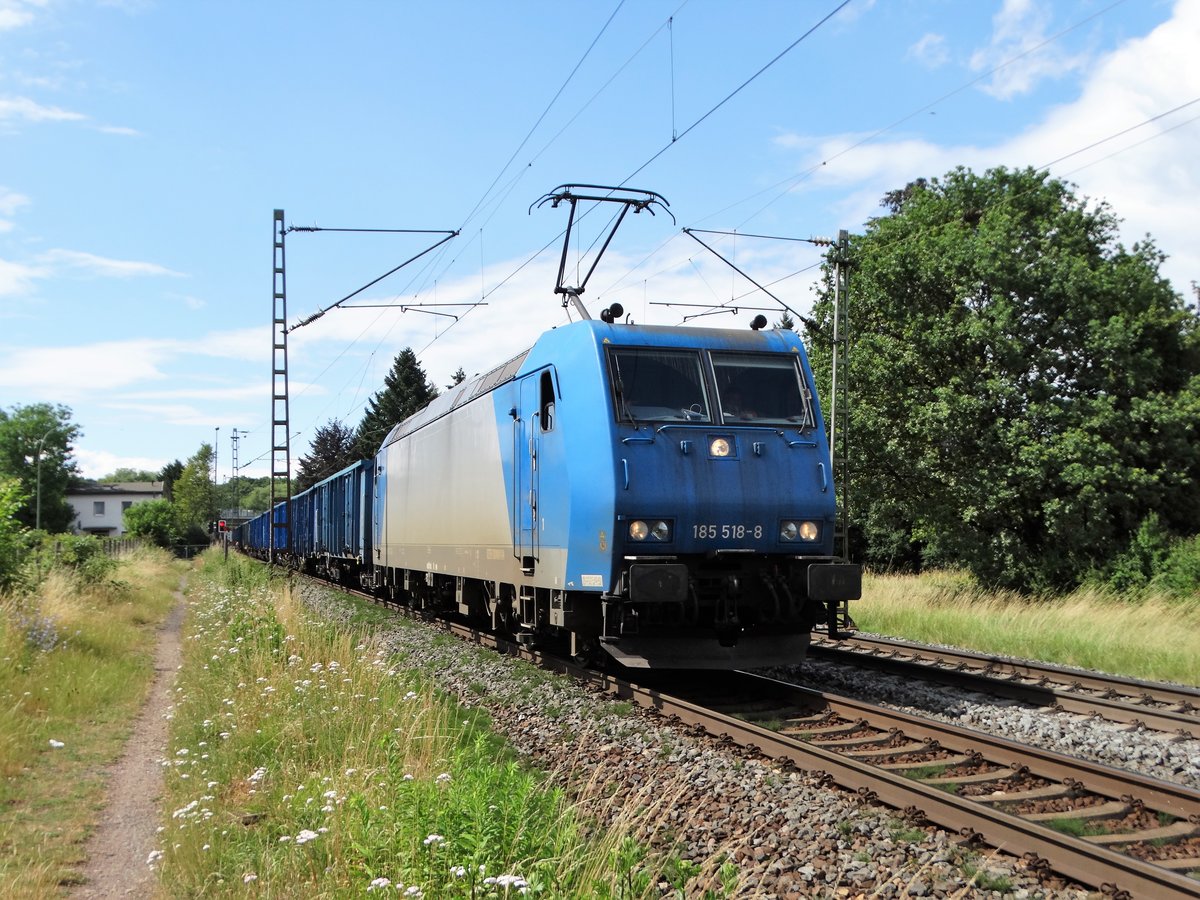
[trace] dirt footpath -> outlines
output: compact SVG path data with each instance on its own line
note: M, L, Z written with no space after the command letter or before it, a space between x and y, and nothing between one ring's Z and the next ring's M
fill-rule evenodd
M123 756L108 773L109 784L104 807L95 833L85 847L86 860L82 873L86 881L71 894L80 898L106 898L117 897L150 898L156 895L158 884L157 873L148 863L148 857L157 847L157 829L160 823L159 806L163 793L164 779L161 763L167 750L168 724L166 717L176 672L181 663L181 626L185 611L183 595L176 591L176 604L161 628L155 655L155 677L147 700L135 723Z

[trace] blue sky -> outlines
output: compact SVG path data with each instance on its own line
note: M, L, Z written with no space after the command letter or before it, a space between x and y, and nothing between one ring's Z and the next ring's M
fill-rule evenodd
M884 192L955 167L1045 166L1120 215L1126 244L1150 233L1169 258L1163 271L1181 293L1200 276L1200 61L1200 2L1190 0L890 0L766 0L615 0L536 2L154 2L150 0L0 0L0 408L46 401L68 405L83 432L75 456L86 476L186 459L217 434L221 481L230 477L230 431L240 428L242 474L266 475L270 445L272 212L282 207L289 224L335 228L461 229L462 235L353 300L362 304L486 302L451 318L379 308L335 311L290 334L293 459L306 452L314 430L333 417L353 426L399 350L411 345L436 385L497 365L567 318L553 292L566 210L528 207L561 183L622 184L662 193L675 216L629 216L583 296L593 310L618 299L637 322L679 323L683 311L660 302L724 303L751 286L680 231L683 226L744 233L706 239L795 309L807 310L819 251L806 244L757 240L745 233L807 237L861 230ZM347 294L430 245L429 236L322 233L287 236L289 319L293 322ZM745 327L753 312L702 319L702 324ZM596 239L606 214L582 221L583 250ZM571 249L572 272L592 259Z

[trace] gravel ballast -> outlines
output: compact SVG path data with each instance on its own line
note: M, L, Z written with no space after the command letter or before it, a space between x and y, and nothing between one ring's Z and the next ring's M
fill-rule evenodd
M626 818L621 809L659 805L656 816L641 820L641 841L661 846L673 835L679 853L702 865L722 849L733 856L740 874L739 896L790 898L827 897L1089 897L1088 891L1037 875L1016 858L961 845L957 836L931 826L906 822L900 813L823 783L819 776L785 768L594 692L564 677L552 676L530 665L446 638L433 627L414 627L399 621L379 634L397 667L420 670L465 706L484 707L518 752L535 767L554 773L569 791L602 783L605 794L625 800L594 812L602 818ZM296 587L299 598L324 618L342 620L351 613L347 600L319 586L305 583Z
M775 677L816 690L843 695L911 714L977 730L1066 755L1133 771L1200 790L1200 741L1026 704L932 682L810 659L798 667L771 673Z

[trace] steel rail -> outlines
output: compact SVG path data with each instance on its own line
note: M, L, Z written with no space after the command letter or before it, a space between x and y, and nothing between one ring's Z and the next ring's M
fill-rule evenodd
M1118 895L1123 891L1134 897L1165 898L1200 897L1200 883L1185 875L1055 830L838 753L738 719L656 689L617 683L608 689L616 695L755 750L782 763L829 775L839 785L861 792L869 792L885 804L905 811L919 811L920 816L935 824L981 840L1008 853L1027 858L1035 866L1044 865L1063 876ZM969 731L966 739L998 745L1029 760L1031 753L1045 756L1077 777L1083 769L1090 789L1101 793L1119 791L1130 784L1117 769L1105 774L1103 767ZM1187 789L1134 776L1163 806L1179 810L1200 809L1200 795ZM843 711L868 712L868 705L777 682L785 687L836 703ZM884 713L897 722L908 720L906 728L917 722L922 728L941 725L870 706L872 718ZM949 726L937 732L948 737Z
M1041 706L1200 739L1200 689L1084 672L1052 665L1007 659L966 651L937 648L884 639L855 637L835 642L814 641L810 646L809 657L848 663L900 675L917 676L931 680L1006 697ZM1145 705L1149 702L1172 704L1178 709L1164 709ZM1136 702L1111 696L1115 693L1139 697ZM1079 692L1083 690L1105 692L1095 695ZM1034 684L1014 679L1033 679Z
M1053 872L1116 897L1143 897L1165 900L1200 897L1200 883L1184 874L1070 835L878 767L719 712L653 687L645 687L507 640L478 629L386 603L410 616L449 630L460 638L571 676L585 684L659 714L671 720L762 755L783 766L808 771L854 791L866 802L878 802L904 812L909 818L919 818L1024 859L1031 869ZM1084 769L1091 791L1106 793L1099 785L1115 789L1120 778L1129 787L1127 775L1147 784L1163 807L1182 811L1200 805L1200 794L1189 789L1111 769L1112 783L1098 776L1107 768L961 728L969 742L995 744L1027 756L1031 753L1057 759L1076 776ZM908 727L934 730L948 737L953 727L744 672L736 674L776 696L786 693L809 702L835 703L843 716L855 710L900 721L911 720ZM367 594L349 590L345 591L375 602L383 602Z
M1138 773L1070 756L994 735L905 713L868 703L745 672L737 672L737 676L747 687L747 692L810 706L820 704L847 719L865 719L870 724L885 730L895 728L916 739L937 742L941 747L966 753L976 752L994 761L1027 767L1032 774L1063 782L1069 779L1080 782L1082 789L1116 799L1131 794L1144 801L1146 806L1185 819L1200 818L1200 791L1176 783L1163 781Z

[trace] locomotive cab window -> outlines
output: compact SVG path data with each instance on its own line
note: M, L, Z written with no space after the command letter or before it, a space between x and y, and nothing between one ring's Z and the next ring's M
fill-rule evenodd
M545 371L541 374L539 390L540 397L539 406L541 429L544 432L553 430L554 424L555 400L553 381L550 371Z
M750 354L713 352L711 356L722 418L725 423L736 424L789 425L802 428L814 426L811 394L793 356L781 354Z
M612 348L609 357L614 401L618 419L636 422L683 422L704 423L712 421L698 352L639 348Z

